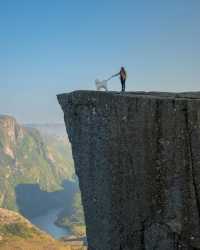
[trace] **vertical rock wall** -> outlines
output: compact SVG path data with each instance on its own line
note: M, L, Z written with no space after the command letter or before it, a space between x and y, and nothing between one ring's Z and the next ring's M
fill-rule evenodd
M71 142L76 171L79 180L86 220L89 250L166 250L181 249L185 250L200 249L200 93L175 94L171 93L127 93L123 95L112 92L77 91L72 93L59 95L58 99L63 109L67 131Z

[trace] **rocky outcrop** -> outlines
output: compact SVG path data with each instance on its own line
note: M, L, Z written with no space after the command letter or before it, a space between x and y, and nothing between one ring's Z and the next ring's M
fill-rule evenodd
M86 220L89 250L154 250L171 250L176 249L189 250L200 249L200 93L184 93L180 94L166 93L129 93L123 94L112 92L77 91L69 94L58 95L58 99L63 109L67 131L71 142L76 171L79 178Z
M13 159L15 158L16 153L15 151L16 145L24 136L24 129L21 127L19 125L13 117L5 115L0 115L0 133L1 147L3 147L3 150L5 154L9 156Z

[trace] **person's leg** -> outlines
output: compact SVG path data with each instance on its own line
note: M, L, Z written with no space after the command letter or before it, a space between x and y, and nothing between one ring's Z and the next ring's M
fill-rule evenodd
M125 84L126 80L124 78L123 90L124 92L125 90Z
M125 80L123 78L121 82L122 84L122 92L126 91L125 90Z
M123 93L123 80L124 79L120 78L122 90L121 90Z

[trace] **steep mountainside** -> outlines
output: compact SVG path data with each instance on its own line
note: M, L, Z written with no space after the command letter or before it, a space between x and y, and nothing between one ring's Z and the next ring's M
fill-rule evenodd
M47 139L45 140L35 128L26 128L19 125L13 117L5 116L0 116L0 206L11 209L17 209L16 204L15 189L18 184L38 184L41 189L47 191L53 191L61 189L63 180L68 179L72 179L74 176L73 162L69 160L67 150L63 148L66 144L62 144L55 138Z
M86 91L78 91L68 94L59 95L58 99L64 112L65 121L72 148L76 171L79 178L80 187L82 194L86 222L89 250L95 250L179 250L195 250L200 249L200 92L192 93L126 93Z
M68 169L70 170L70 166L73 166L73 162L71 149L71 145L68 138L66 133L66 129L64 124L26 124L25 127L29 128L33 128L37 129L40 133L48 149L53 155L57 162L58 163L61 161L62 166L67 164ZM71 167L71 171L74 171L74 167L73 170Z
M64 244L63 242L54 240L51 236L41 231L30 223L30 222L23 217L16 213L5 209L0 208L0 250L29 250L27 249L34 250L86 250L86 247L82 246L72 246Z
M56 124L27 124L23 126L37 129L40 133L44 141L47 146L48 150L53 156L56 160L58 168L61 168L67 164L74 165L72 157L71 145L67 136L66 131L65 124L60 123ZM81 199L80 192L78 187L72 198L65 201L68 202L67 207L63 209L58 218L56 224L63 227L67 227L71 232L74 235L78 237L85 236L85 226L84 217ZM58 196L58 194L55 195ZM67 199L67 194L66 197Z

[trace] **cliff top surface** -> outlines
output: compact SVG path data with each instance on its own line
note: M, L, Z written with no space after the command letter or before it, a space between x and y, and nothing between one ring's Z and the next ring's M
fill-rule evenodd
M98 97L122 97L146 98L161 99L188 100L200 99L200 93L199 91L193 92L153 92L155 91L149 92L140 91L132 92L127 92L121 93L123 92L109 91L108 92L102 91L82 90L78 90L69 93L57 94L58 100L62 102L63 98L70 97L83 97L81 98Z

